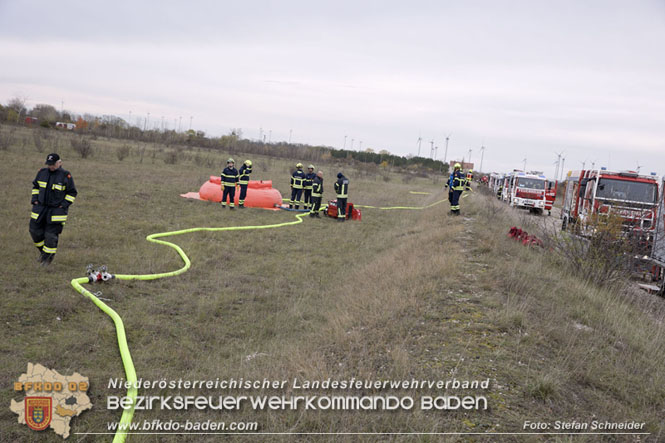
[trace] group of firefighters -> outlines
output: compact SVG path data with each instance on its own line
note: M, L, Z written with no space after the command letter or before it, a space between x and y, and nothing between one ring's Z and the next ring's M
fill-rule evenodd
M320 212L323 193L323 172L319 170L316 174L314 165L309 165L305 174L302 163L297 163L295 172L290 177L291 195L289 209L299 209L302 202L304 209L310 211L309 216L315 218L320 218ZM249 177L252 171L252 160L246 160L238 171L235 167L235 162L233 158L229 158L226 166L221 174L221 184L223 192L221 204L224 209L228 201L228 205L232 211L235 206L235 199L236 185L240 186L240 193L238 201L239 208L244 208L245 199L249 182ZM343 222L346 217L346 211L349 180L339 171L334 187L337 197L337 220Z
M450 175L448 181L445 186L448 190L448 197L450 204L451 214L456 215L460 215L460 198L464 190L471 191L471 182L473 178L473 171L469 170L466 175L462 172L462 168L460 164L456 163L453 171Z
M77 193L73 178L69 172L61 168L62 161L57 153L47 155L46 167L39 170L33 184L31 201L32 205L31 217L29 230L35 246L40 252L39 260L44 266L51 263L57 251L58 238L67 219L68 208L75 200ZM319 218L323 189L323 171L314 172L315 166L310 164L305 174L302 163L296 163L296 169L290 177L291 196L288 208L298 210L302 202L304 210L309 210L310 217ZM246 160L238 171L233 158L228 158L226 166L221 174L221 184L223 192L221 204L224 209L227 204L233 210L235 206L236 185L240 188L238 203L239 208L244 208L252 167L252 160ZM451 213L455 215L460 215L460 198L464 190L469 190L473 174L471 170L464 175L460 164L456 163L447 183ZM339 171L334 187L337 199L337 220L343 222L346 218L349 180Z

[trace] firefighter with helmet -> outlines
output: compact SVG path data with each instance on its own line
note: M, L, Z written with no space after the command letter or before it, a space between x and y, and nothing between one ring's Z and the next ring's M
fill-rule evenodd
M344 222L347 216L346 212L347 208L348 191L349 181L340 171L337 175L337 180L334 185L334 187L337 197L336 203L338 212L337 219L340 222Z
M62 161L57 153L52 153L47 156L45 163L46 167L39 170L33 182L31 201L32 207L29 231L35 245L40 253L39 262L44 266L48 266L53 260L57 250L59 236L67 219L68 209L78 195L71 173L61 168Z
M244 204L247 192L247 189L249 181L249 177L252 171L252 164L251 160L246 160L239 170L239 174L238 183L240 187L239 204L239 208L244 208Z
M320 218L320 208L322 199L323 191L323 175L322 171L318 171L313 180L312 194L311 195L312 200L312 204L310 212L310 217Z
M295 209L299 209L299 204L302 198L303 189L305 178L305 174L303 171L303 167L302 163L297 163L296 168L291 177L290 183L291 191L291 197L290 201L289 208L293 208L295 202Z
M466 190L471 190L471 183L473 179L473 173L472 169L469 169L466 175L466 181L465 186Z
M454 170L452 180L452 190L451 209L451 213L455 215L460 215L460 197L465 188L466 179L461 170L461 166L458 162L454 166Z
M221 175L221 184L223 191L221 204L224 209L226 207L227 197L228 195L230 209L233 210L235 206L235 191L239 176L238 170L234 167L235 163L233 158L229 158L227 161L227 165Z
M303 184L304 196L304 209L309 209L312 204L312 197L313 181L317 174L314 171L314 165L309 164Z

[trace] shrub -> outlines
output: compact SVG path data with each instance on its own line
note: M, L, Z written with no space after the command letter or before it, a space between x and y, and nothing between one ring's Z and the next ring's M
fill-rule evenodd
M116 155L119 161L123 161L124 159L130 155L131 149L129 145L125 145L118 147L116 150Z
M622 231L623 220L619 215L611 214L609 215L595 216L585 223L578 223L569 227L573 234L564 233L558 234L550 232L546 234L546 241L570 269L574 273L587 280L600 285L610 285L622 281L629 275L631 267L631 257L638 252L638 244Z
M12 128L12 129L5 131L0 130L0 151L6 151L8 150L11 143L12 143L15 129Z
M76 137L71 140L71 145L75 152L77 152L81 157L81 158L85 159L92 155L93 151L92 146L89 140L85 138L81 137Z
M171 150L166 153L164 161L167 164L174 165L172 164L177 164L179 159L179 155L177 151Z
M42 130L32 132L32 137L35 142L35 149L39 152L44 152L47 148L48 145L53 144L53 139L48 132L42 129ZM54 145L51 150L55 150L56 148Z

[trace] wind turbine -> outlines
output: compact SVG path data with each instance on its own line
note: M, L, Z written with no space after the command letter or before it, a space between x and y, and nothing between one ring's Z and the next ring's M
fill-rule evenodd
M434 154L434 140L431 140L430 142L431 146L430 151L430 156L433 160Z
M481 161L479 171L482 172L482 168L484 156L484 152L486 148L485 149L484 145L480 147L481 153Z
M450 133L446 136L445 141L445 149L443 163L445 164L447 160L448 145L451 133L450 135Z
M422 136L421 138L420 134L417 140L418 151L417 156L420 157L421 148Z
M560 153L553 152L557 155L556 167L555 172L555 181L558 181L559 179L559 175L561 163L561 159L563 152L563 151Z

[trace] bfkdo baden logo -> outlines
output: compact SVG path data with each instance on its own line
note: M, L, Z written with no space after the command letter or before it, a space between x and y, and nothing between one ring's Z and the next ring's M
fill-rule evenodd
M35 431L44 431L50 427L57 434L66 439L70 434L70 423L72 418L79 415L86 410L93 407L87 394L89 383L88 378L76 372L70 376L64 376L55 371L38 364L28 363L27 371L19 377L18 381L13 384L14 392L25 392L25 397L20 401L11 400L10 410L18 415L18 423L27 425L31 429Z
M51 422L52 401L52 397L27 397L24 399L25 409L25 422L30 428L36 431L41 431L47 428Z

